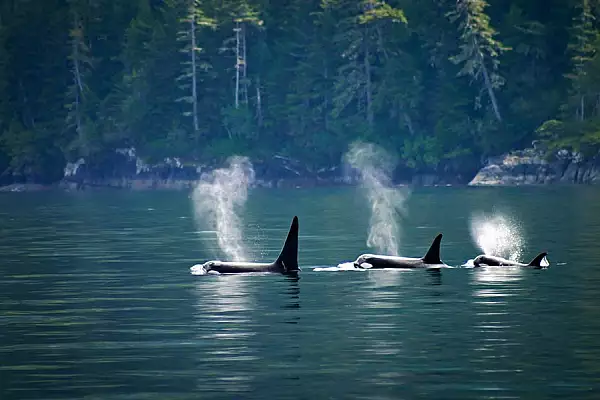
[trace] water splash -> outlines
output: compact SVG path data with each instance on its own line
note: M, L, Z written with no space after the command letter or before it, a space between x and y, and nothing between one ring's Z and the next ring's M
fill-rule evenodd
M343 262L345 263L341 263L336 266L317 266L313 268L314 273L315 272L329 272L350 271L359 271L364 272L368 270L360 268L355 267L353 262Z
M192 195L195 215L197 222L207 222L216 232L219 246L228 258L237 261L247 260L249 254L243 243L242 237L241 222L238 215L239 209L243 207L247 199L249 185L254 181L255 175L252 164L246 157L235 156L228 159L229 167L215 170L202 176L200 181L196 186Z
M374 248L381 252L391 255L398 255L398 245L400 241L400 232L398 224L398 218L406 213L404 205L408 197L408 192L391 186L390 175L394 166L394 159L381 148L370 143L354 142L344 157L348 164L359 172L361 186L371 208L371 214L367 246Z
M470 222L470 231L472 239L481 250L487 255L499 256L513 261L517 261L521 258L523 245L523 241L519 225L514 221L501 213L487 214L479 212L472 215Z

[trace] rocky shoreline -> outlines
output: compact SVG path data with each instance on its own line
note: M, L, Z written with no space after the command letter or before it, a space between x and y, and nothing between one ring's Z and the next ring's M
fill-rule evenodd
M102 189L116 189L140 191L145 190L191 190L203 175L221 166L216 163L206 164L187 162L178 158L167 158L158 163L148 164L136 155L135 149L117 149L113 155L102 163L95 163L90 167L83 158L65 166L63 179L55 184L47 185L24 183L16 183L6 186L0 187L0 192L15 192L49 190L54 189L72 191ZM348 185L353 183L353 178L343 171L343 166L334 166L314 170L296 160L278 155L269 160L252 160L256 179L252 182L251 187L284 188Z
M535 149L527 149L520 151L516 151L497 157L490 158L487 163L468 184L472 186L508 186L531 185L566 184L600 184L600 154L586 161L580 154L565 150L561 150L548 160L544 157L542 152Z
M457 185L480 186L508 186L562 184L600 184L600 154L590 160L584 160L580 154L562 150L548 161L540 150L526 149L491 158L487 162L473 177L453 174L424 173L418 174L395 173L394 182L399 185L420 186L444 186ZM64 177L60 182L50 185L30 183L18 183L0 187L0 192L13 192L57 190L71 191L100 189L143 190L191 190L203 174L214 169L216 165L185 162L177 158L168 158L157 164L146 164L137 156L134 149L117 149L114 154L114 158L107 163L90 168L83 159L67 164L64 170ZM356 185L358 175L342 165L313 170L296 160L277 155L269 160L253 160L256 177L252 187L277 188L288 188Z

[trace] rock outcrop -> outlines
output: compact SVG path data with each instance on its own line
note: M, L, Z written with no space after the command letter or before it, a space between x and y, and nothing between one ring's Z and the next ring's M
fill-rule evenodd
M43 191L51 189L51 186L47 185L38 184L24 183L17 183L4 186L0 186L0 192L32 192Z
M468 184L474 186L515 185L534 185L558 183L600 184L600 154L590 160L586 160L578 153L562 150L558 151L549 161L538 151L533 148L520 151L516 151L497 157L490 158L487 163Z

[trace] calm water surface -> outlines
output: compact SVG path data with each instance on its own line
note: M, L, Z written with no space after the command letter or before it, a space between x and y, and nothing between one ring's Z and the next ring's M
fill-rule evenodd
M457 267L478 253L469 236L469 217L473 211L504 210L520 221L525 260L547 248L552 268L543 271L494 268L445 270L438 274L425 271L313 272L314 266L332 266L365 252L369 210L354 189L261 190L252 192L241 220L253 259L270 260L276 257L294 213L300 217L300 263L303 269L299 279L273 275L221 276L191 276L189 266L220 255L213 232L197 232L190 200L186 193L13 193L0 195L0 399L311 399L354 398L363 399L600 398L600 203L600 189L582 188L445 188L417 189L410 198L400 246L402 255L421 256L437 232L443 232L442 260Z

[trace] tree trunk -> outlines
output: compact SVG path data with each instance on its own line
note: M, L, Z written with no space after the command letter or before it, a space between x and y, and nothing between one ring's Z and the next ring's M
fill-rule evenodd
M490 98L495 116L499 122L502 122L502 118L499 109L496 98L488 72L484 62L483 54L482 56L480 52L480 58L481 66L484 77L484 82Z
M403 112L404 120L405 118L405 123L408 129L411 136L414 137L415 135L415 134L411 118L410 117L407 112Z
M74 67L74 82L76 86L75 95L75 109L76 129L80 146L81 146L85 154L85 142L83 134L80 111L80 102L83 95L83 86L79 63L79 48L82 40L81 36L83 34L80 29L79 20L77 13L74 13L74 26L75 36L72 43L73 51L72 55Z
M242 80L243 90L244 102L247 107L248 103L248 91L247 68L247 59L246 36L246 24L242 23L241 29L242 37L242 43L241 41L242 49L242 62L243 60L242 69Z
M368 38L369 32L368 27L365 27L364 48L364 67L365 71L366 99L366 103L367 122L370 130L373 130L374 120L372 105L372 87L371 76L370 55L370 51L369 47Z
M260 87L260 76L256 76L256 115L258 126L261 127L263 123L262 107L262 103Z
M383 44L383 35L381 30L381 26L377 23L376 27L379 50L383 53L385 60L387 61L389 60L389 56L387 51L384 45Z
M192 2L192 14L190 20L190 24L192 48L191 52L192 70L192 90L193 112L193 124L194 132L197 132L199 129L198 112L197 95L197 86L196 63L196 47L195 24L195 9Z
M235 108L238 109L239 107L239 94L240 72L240 33L239 22L236 22L236 27L234 30L236 33L236 72L235 95Z
M409 115L405 110L406 110L402 101L400 101L400 105L402 110L400 111L405 122L406 127L409 131L410 135L414 137L415 135L413 124L411 119ZM379 49L382 53L386 62L390 61L389 60L389 55L385 48L383 44L383 35L381 30L381 26L378 24L376 27L377 38Z
M20 99L22 103L22 120L24 127L35 128L35 120L29 105L27 94L25 88L21 79L19 79L19 87Z
M329 131L329 110L331 102L330 99L330 91L326 89L323 100L324 102L323 113L324 121L324 125L325 131ZM323 76L325 81L328 82L329 78L329 72L326 59L323 59Z

